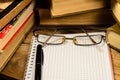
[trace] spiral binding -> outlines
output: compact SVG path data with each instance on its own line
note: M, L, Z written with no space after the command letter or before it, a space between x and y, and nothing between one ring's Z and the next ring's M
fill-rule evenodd
M35 37L33 35L32 41L31 39L31 44L28 57L27 61L26 66L24 77L24 80L34 80L35 69L35 65L36 53L36 48L38 44L38 43Z

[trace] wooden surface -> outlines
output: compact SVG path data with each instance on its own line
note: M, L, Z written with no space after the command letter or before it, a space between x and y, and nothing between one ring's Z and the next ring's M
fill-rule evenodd
M19 47L14 55L8 64L5 68L1 73L4 74L8 76L10 76L19 80L23 80L24 72L27 59L30 45L31 37L33 36L32 31L27 35L27 36L25 40L23 42ZM112 55L113 67L115 76L115 80L120 80L120 53L119 53L116 51L112 49L111 50ZM64 33L65 32L67 31L60 31ZM41 31L44 32L44 31L45 30ZM50 32L52 32L51 30Z

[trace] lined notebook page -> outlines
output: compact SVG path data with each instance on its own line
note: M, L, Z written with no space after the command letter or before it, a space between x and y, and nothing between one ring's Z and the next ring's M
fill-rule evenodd
M47 46L43 48L44 56L44 63L42 69L42 76L41 80L114 80L112 65L110 53L107 45L103 39L103 42L101 44L92 46L76 46L73 42L72 40L67 40L65 44L59 45L47 45ZM68 37L73 37L78 34L66 34L68 35L64 35ZM91 33L94 34L105 34L103 33ZM79 34L80 35L82 35L83 34ZM34 70L33 71L34 73Z

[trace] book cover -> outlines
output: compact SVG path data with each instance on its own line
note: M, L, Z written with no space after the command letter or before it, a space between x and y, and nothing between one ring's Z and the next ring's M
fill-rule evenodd
M106 38L108 44L114 49L120 52L120 25L117 23L107 29Z
M64 16L70 14L79 13L80 12L92 10L97 9L104 8L108 7L109 4L107 4L111 1L107 0L64 0L66 1L58 0L51 0L51 15L54 17Z
M12 4L13 1L8 1L10 2L0 2L0 9L4 10L6 8L11 4Z
M12 1L8 1L0 2L0 11L1 9L0 14L0 19L6 15L8 13L19 4L22 0L10 0Z
M111 7L113 14L114 17L119 24L120 24L120 0L111 0Z

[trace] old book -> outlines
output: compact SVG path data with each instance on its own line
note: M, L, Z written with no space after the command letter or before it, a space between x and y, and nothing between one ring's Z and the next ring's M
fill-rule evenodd
M10 9L10 13L9 11L5 16L0 19L0 30L4 27L16 16L29 4L32 0L22 0L18 5L11 10ZM14 0L17 1L19 0Z
M107 32L106 39L109 45L116 50L120 52L120 25L117 23L112 26L108 28Z
M13 1L8 1L10 2L0 2L0 9L4 9L8 7Z
M0 14L0 20L2 18L7 14L20 3L22 0L11 0L9 1L4 1L0 2L0 11L1 9Z
M31 13L32 11L33 13L34 4L31 4L30 6L26 8L17 16L18 20L14 23L12 28L10 30L4 37L0 39L0 45L1 43L0 47L0 50L3 50L4 52L5 47L12 38L20 28L21 26L29 16Z
M39 14L40 17L36 17L39 18L40 18L40 22L37 23L41 25L41 26L45 26L50 27L48 26L55 27L61 26L59 27L68 26L70 27L71 25L72 27L79 26L80 28L80 25L88 25L86 26L91 25L112 25L115 21L113 17L112 18L111 10L109 9L101 9L93 11L88 12L86 13L82 13L74 15L61 17L57 18L51 18L50 14L50 10L48 9L40 9L38 10ZM36 22L38 21L37 19Z
M111 4L111 8L113 12L113 14L118 23L120 24L120 0L110 0L112 1Z
M116 24L115 24L107 29L107 34L106 39L108 43L108 45L109 43L111 47L120 52L120 0L111 0L111 7L113 14L114 17L116 21Z
M111 1L107 0L62 0L64 1L60 0L51 0L51 14L54 18L55 17L71 14L76 13L83 11L87 11L96 9L103 8L107 7L109 2Z
M1 30L0 31L0 39L3 39L11 29L17 21L21 14L19 14L14 18ZM21 13L22 13L22 12L21 11Z
M33 9L34 7L34 3L32 3L28 6L29 7L25 9L15 24L11 29L5 36L4 38L0 40L0 45L1 43L0 48L1 52L0 57L0 64L1 62L0 67L0 71L3 69L12 56L20 43L22 42L22 40L25 36L29 30L30 30L34 23L34 13Z

